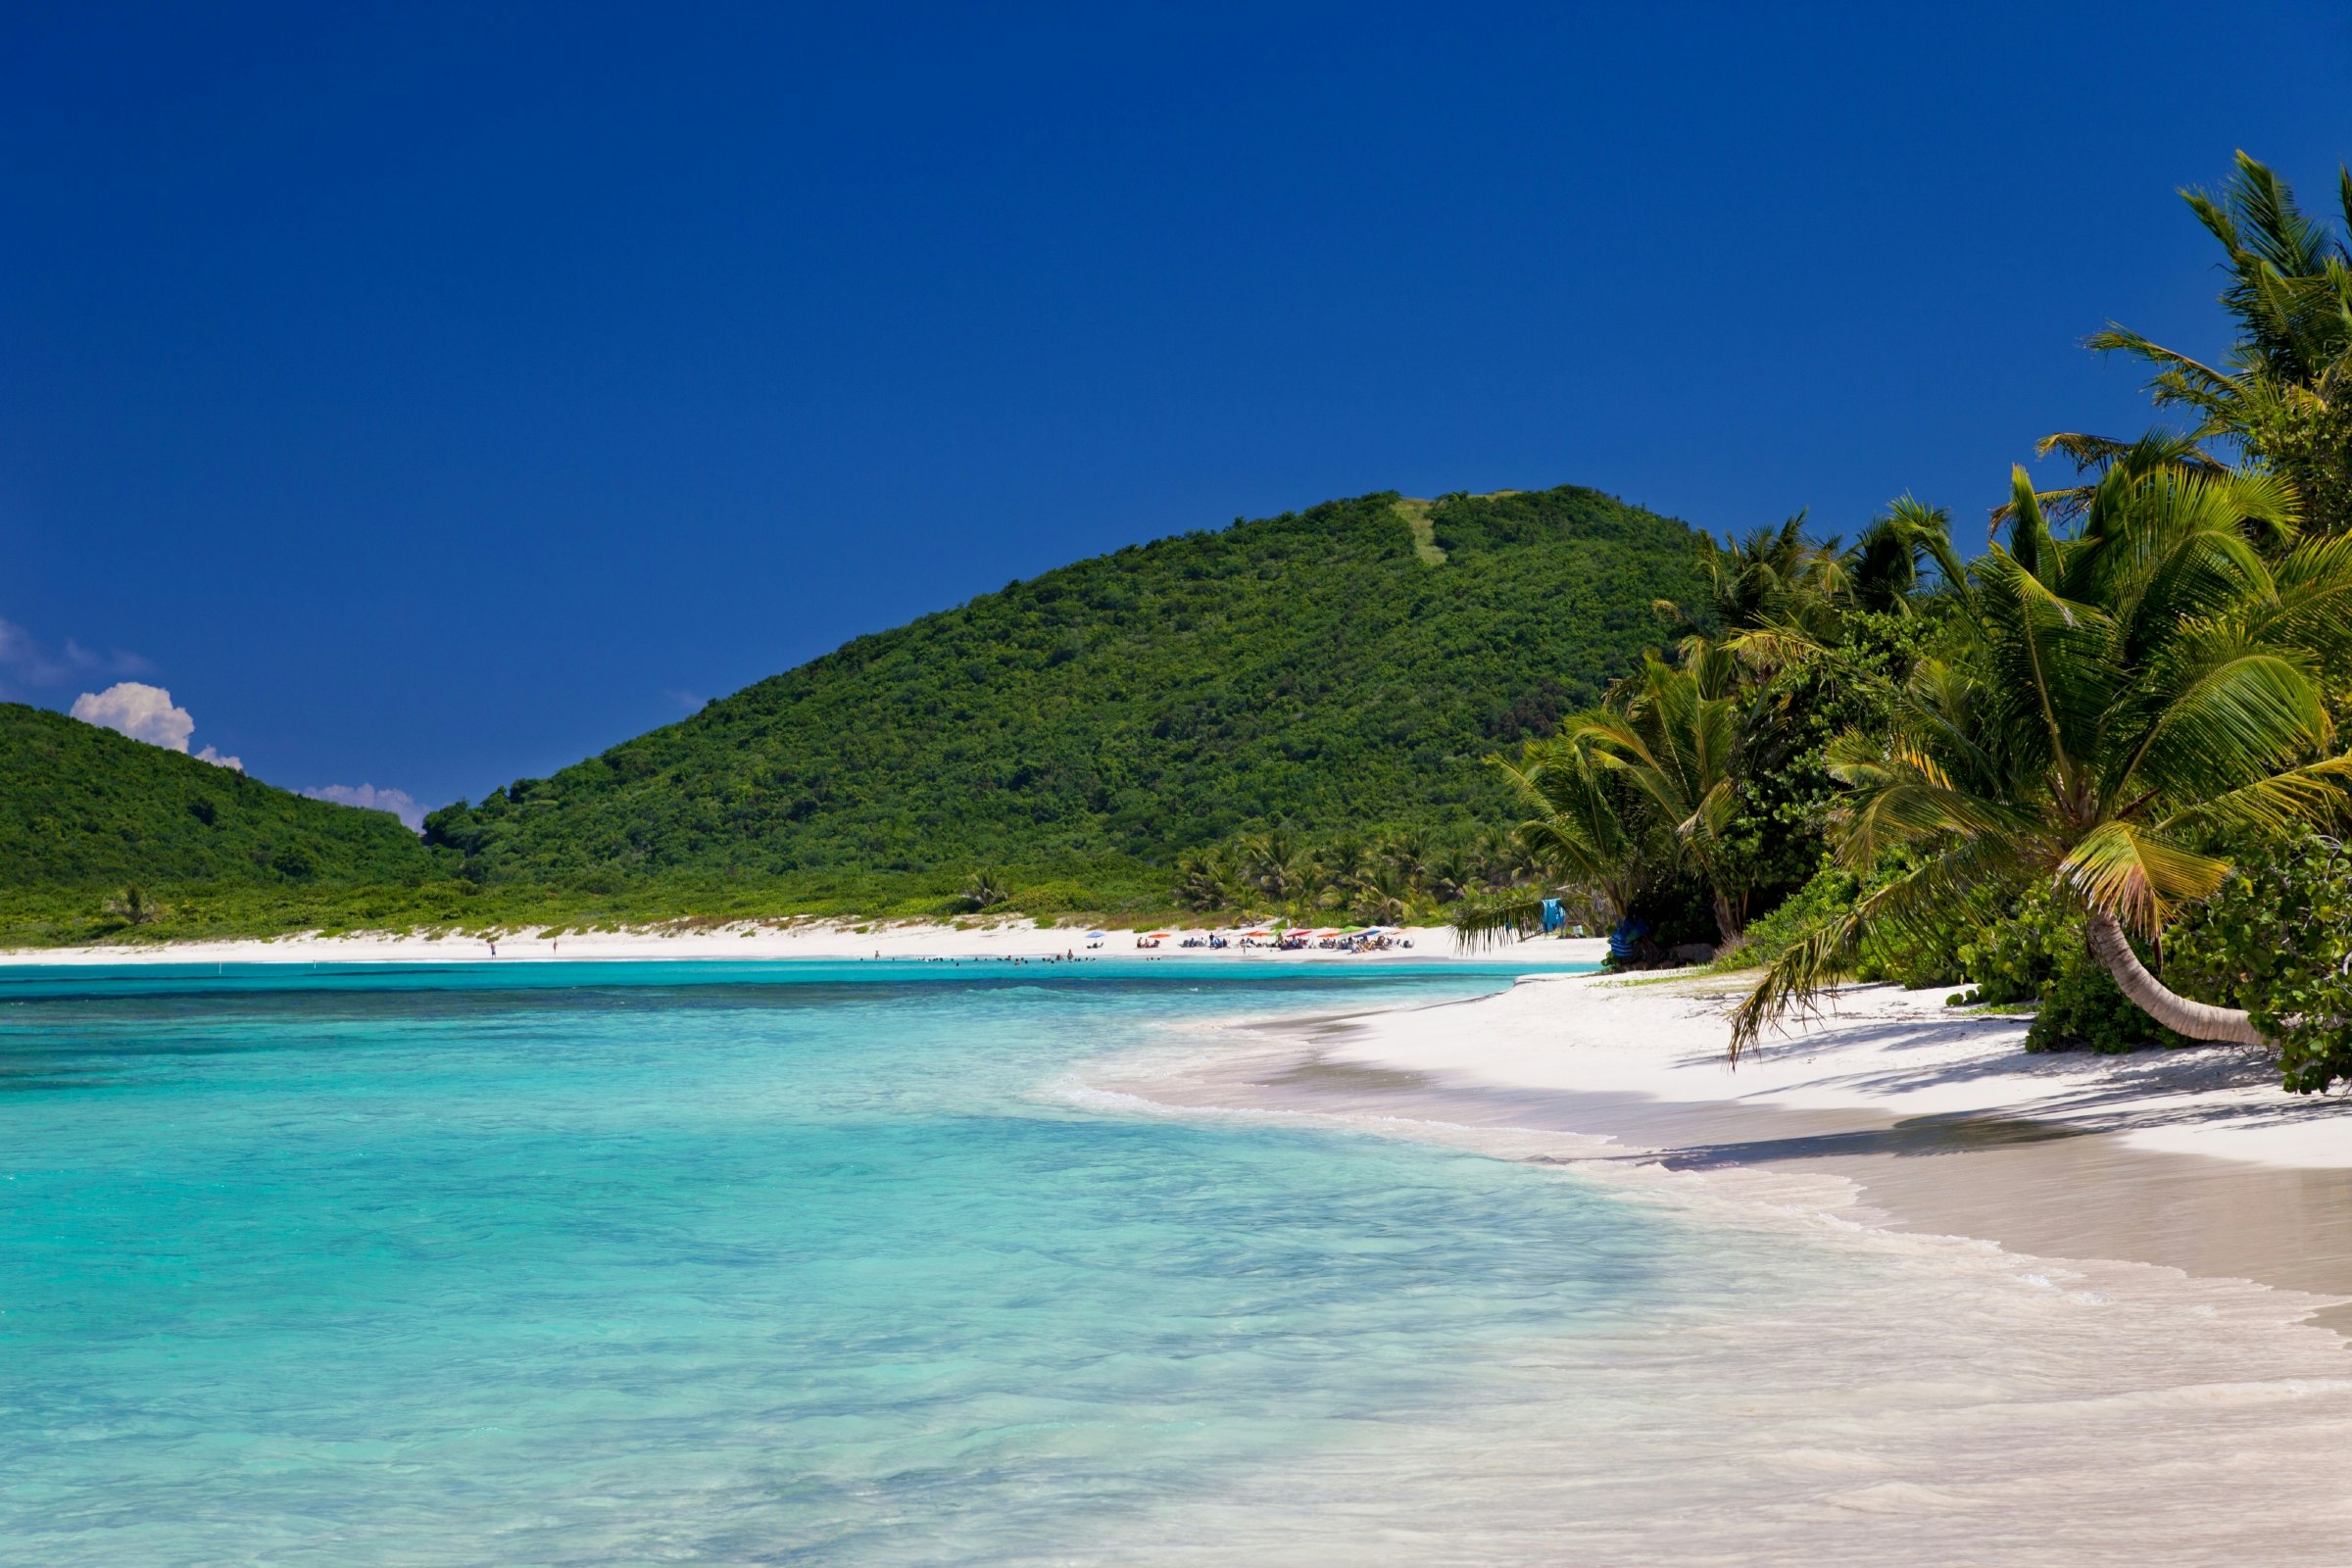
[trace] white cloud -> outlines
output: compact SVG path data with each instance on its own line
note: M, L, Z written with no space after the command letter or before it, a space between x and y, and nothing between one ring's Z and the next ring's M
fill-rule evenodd
M421 831L425 808L406 791L392 788L381 789L364 782L359 786L333 785L307 789L302 792L307 798L332 802L359 808L384 810L394 814L413 831Z
M194 721L187 710L174 706L168 689L137 682L120 682L99 693L82 693L69 710L74 717L172 751L187 754ZM197 760L243 773L242 758L222 754L210 744L195 754Z
M172 751L186 753L194 722L187 710L173 706L169 691L147 683L120 682L99 693L82 693L69 710L74 717Z

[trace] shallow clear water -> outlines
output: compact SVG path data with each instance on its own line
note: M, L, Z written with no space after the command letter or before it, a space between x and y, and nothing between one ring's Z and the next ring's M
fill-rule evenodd
M931 1562L1070 1543L1131 1511L1294 1451L1378 1440L1382 1426L1446 1403L1495 1346L1638 1309L1663 1288L1656 1221L1537 1172L1461 1153L1305 1131L1104 1117L1037 1095L1063 1067L1183 1018L1352 1008L1491 991L1496 976L1196 979L866 964L699 968L679 987L675 966L602 966L596 975L471 966L370 990L359 975L78 976L88 999L17 1000L0 1023L0 1542L45 1563L233 1560L588 1561L658 1557Z
M480 965L397 973L0 973L0 1562L49 1565L215 1563L1739 1563L2335 1561L2331 1485L2276 1487L2352 1437L2352 1386L2255 1291L2065 1273L1972 1244L1857 1231L1803 1195L1673 1179L1616 1182L1290 1116L1152 1114L1073 1086L1089 1063L1215 1019L1328 1013L1464 998L1506 982L1460 969L1207 976L1148 966Z

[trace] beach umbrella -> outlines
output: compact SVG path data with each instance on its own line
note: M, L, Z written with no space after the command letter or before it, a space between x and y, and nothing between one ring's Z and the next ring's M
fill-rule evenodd
M1147 937L1151 939L1166 939L1174 934L1170 931L1160 930L1147 933Z
M1086 934L1086 940L1097 940L1103 939L1107 934L1102 931L1092 931Z

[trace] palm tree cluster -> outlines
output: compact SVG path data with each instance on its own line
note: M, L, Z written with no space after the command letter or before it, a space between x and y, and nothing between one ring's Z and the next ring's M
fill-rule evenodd
M1547 898L1581 897L1618 931L1631 933L1680 884L1699 894L1710 913L1718 946L1740 943L1754 896L1786 880L1785 824L1774 813L1813 771L1817 798L1829 793L1818 763L1824 716L1851 705L1853 678L1870 666L1830 657L1828 651L1886 640L1887 626L1913 617L1925 591L1963 570L1950 547L1948 515L1905 496L1863 529L1853 543L1806 538L1801 514L1727 545L1704 541L1699 560L1706 597L1693 611L1661 601L1658 612L1685 630L1674 658L1651 655L1639 671L1614 683L1599 707L1564 718L1557 734L1526 744L1518 760L1492 759L1527 813L1514 835L1539 873L1529 885L1456 909L1455 928L1475 940L1534 930Z
M1513 835L1495 832L1434 835L1410 828L1394 828L1367 834L1347 833L1311 846L1289 827L1280 826L1180 856L1175 893L1178 904L1195 910L1292 915L1302 918L1328 914L1382 924L1398 923L1473 898L1519 886L1534 875L1535 865Z
M1984 556L1960 562L1943 515L1906 497L1848 545L1806 539L1800 518L1702 551L1703 603L1669 612L1686 630L1676 661L1653 656L1603 702L1499 766L1529 812L1516 834L1540 871L1527 892L1464 907L1455 923L1473 934L1526 928L1536 898L1575 887L1626 921L1677 880L1704 887L1721 941L1738 941L1757 887L1752 819L1776 780L1811 765L1828 786L1796 827L1865 892L1774 956L1734 1021L1733 1057L1858 968L1871 942L1935 939L1961 909L2011 908L2031 894L2079 924L2091 956L2148 1017L2187 1039L2263 1043L2248 1013L2177 994L2148 965L2169 927L2221 888L2240 856L2352 819L2352 760L2335 726L2352 691L2352 252L2333 231L2306 218L2272 172L2243 155L2225 191L2188 194L2195 215L2222 244L2230 281L2221 300L2238 335L2226 366L2213 368L2112 324L2090 346L2147 361L2158 405L2190 410L2197 423L2129 441L2062 432L2039 447L2074 459L2080 482L2038 492L2019 467ZM1843 721L1816 747L1804 740L1827 696ZM2352 173L2340 193L2352 228Z
M1949 586L1945 636L1894 690L1885 729L1842 735L1829 752L1830 771L1846 787L1829 828L1840 863L1864 875L1904 850L1911 867L1776 959L1736 1018L1734 1054L1853 968L1865 932L1922 922L1986 887L2012 900L2039 882L2083 915L2091 948L2126 995L2157 1021L2187 1038L2260 1043L2245 1013L2177 997L2145 968L2131 938L2154 942L2180 910L2221 887L2231 842L2343 819L2352 760L2341 755L2326 698L2352 677L2352 537L2298 538L2294 491L2272 472L2184 473L2114 466L2064 537L2054 531L2020 468L2007 535Z

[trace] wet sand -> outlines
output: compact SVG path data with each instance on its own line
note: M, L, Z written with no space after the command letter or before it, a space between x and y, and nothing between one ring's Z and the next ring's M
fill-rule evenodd
M2119 1058L2022 1055L2020 1021L1932 1017L1933 1027L1983 1038L1975 1062L1945 1064L1988 1104L1903 1114L1894 1104L1788 1102L1839 1097L1756 1088L1709 1100L1670 1098L1671 1086L1586 1088L1494 1080L1491 1059L1470 1048L1457 1068L1427 1065L1430 1039L1502 1028L1494 1012L1522 995L1396 1014L1326 1018L1250 1034L1243 1048L1167 1062L1101 1086L1172 1104L1284 1111L1493 1146L1519 1158L1592 1167L1652 1167L1678 1171L1772 1170L1838 1178L1853 1188L1852 1218L1896 1231L1976 1238L2038 1258L2146 1263L2205 1278L2237 1279L2320 1298L2310 1320L2352 1336L2352 1165L2249 1160L2165 1147L2184 1132L2222 1132L2214 1147L2239 1152L2267 1129L2292 1152L2352 1115L2341 1100L2287 1097L2241 1054L2170 1053ZM1848 1054L1903 1050L1882 1007L1864 1009L1783 1051ZM1722 991L1705 983L1636 994L1637 1010L1654 1012ZM1596 997L1591 986L1541 986L1560 1009ZM1574 1046L1563 1042L1557 1078L1573 1074ZM1716 1073L1706 1087L1739 1089L1740 1075ZM1884 1063L1870 1063L1861 1077L1884 1081Z

